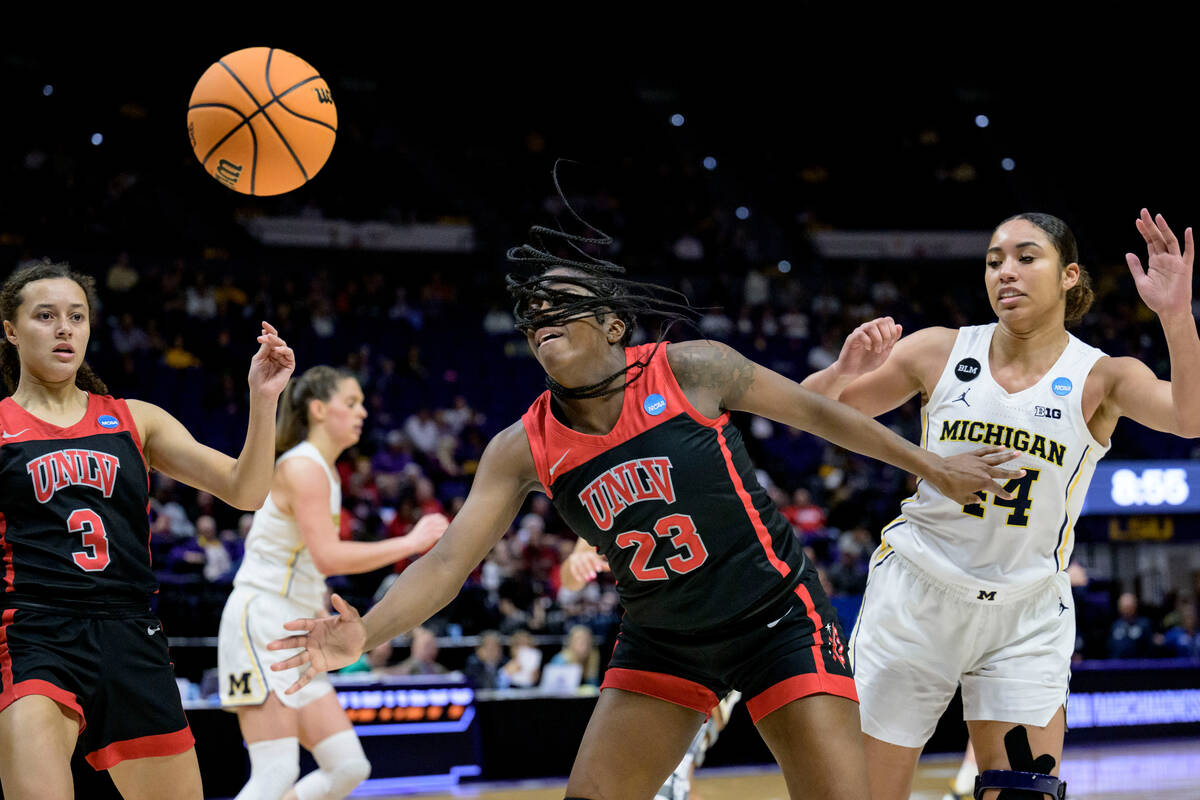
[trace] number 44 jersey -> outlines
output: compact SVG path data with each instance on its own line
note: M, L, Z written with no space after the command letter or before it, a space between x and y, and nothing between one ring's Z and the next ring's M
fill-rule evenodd
M626 349L626 364L649 357L649 364L635 381L625 388L620 416L612 432L593 436L572 430L555 417L551 393L543 393L522 418L541 483L567 525L608 559L627 615L641 626L687 631L714 628L789 592L798 582L805 558L792 530L758 482L739 433L726 412L711 420L690 405L669 367L666 342L652 355L654 343Z
M125 401L89 393L87 411L79 422L64 429L29 414L9 397L0 401L0 582L0 606L20 607L22 600L54 607L144 602L158 587L149 560L148 475L136 426Z
M990 345L996 324L961 328L947 363L923 411L922 446L946 458L988 445L999 445L1021 454L1005 467L1026 470L1024 477L1006 482L1011 501L988 492L980 493L980 502L965 506L951 501L926 482L920 482L914 495L902 502L901 516L883 529L883 552L892 548L927 572L950 584L1013 587L1030 584L1067 568L1074 543L1072 533L1096 464L1110 447L1096 441L1088 429L1081 405L1084 384L1094 364L1106 354L1072 336L1056 363L1033 386L1010 394L992 378L989 363Z

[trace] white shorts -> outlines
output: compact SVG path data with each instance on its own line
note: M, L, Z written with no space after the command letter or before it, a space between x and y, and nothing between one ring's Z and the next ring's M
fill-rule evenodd
M286 598L246 587L235 587L225 604L219 629L218 662L221 705L227 710L263 704L272 690L287 707L300 708L333 690L326 673L320 673L300 691L290 695L283 693L302 674L299 669L272 671L270 665L298 653L299 649L272 651L265 646L271 641L293 633L283 627L283 623L295 619L317 616L315 610L292 602Z
M1003 593L963 587L942 584L890 548L880 547L874 555L861 610L849 643L864 733L883 741L905 747L924 747L961 682L965 719L998 721L1043 727L1066 702L1075 634L1075 618L1068 575L1062 572L1030 586Z

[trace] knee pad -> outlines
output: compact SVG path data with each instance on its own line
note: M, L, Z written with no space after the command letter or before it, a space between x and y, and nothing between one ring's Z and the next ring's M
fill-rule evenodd
M345 730L330 736L315 745L311 751L319 767L296 784L296 793L298 800L341 800L370 775L371 767L353 730Z
M1057 800L1066 800L1066 784L1056 777L1040 773L1004 770L988 770L981 773L976 779L974 797L981 800L986 789L1000 789L999 800L1018 800L1025 798L1032 800L1043 800L1047 797Z
M247 745L251 766L250 778L234 800L278 800L292 787L299 775L299 745L296 736L256 742Z

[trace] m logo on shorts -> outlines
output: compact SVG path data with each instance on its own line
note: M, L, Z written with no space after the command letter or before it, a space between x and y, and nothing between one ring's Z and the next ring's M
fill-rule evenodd
M994 601L996 597L996 590L988 591L981 589L979 592L977 599L982 600Z
M239 688L241 689L241 694L248 696L251 692L250 682L251 672L246 671L239 677L232 673L229 674L229 688L228 695L232 697L236 695Z

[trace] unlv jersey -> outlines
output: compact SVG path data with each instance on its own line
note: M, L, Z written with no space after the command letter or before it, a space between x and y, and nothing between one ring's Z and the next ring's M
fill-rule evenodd
M791 591L799 579L805 558L790 526L758 483L739 432L726 413L710 420L689 404L669 365L664 343L639 378L625 388L621 413L611 433L591 436L571 429L554 417L550 392L543 393L522 418L541 483L556 508L572 529L607 558L629 619L645 626L687 631L714 628ZM626 349L627 365L651 354L654 343Z
M23 600L55 607L143 602L158 588L150 563L148 508L149 495L148 474L136 425L124 400L89 393L87 411L79 422L64 429L34 417L9 398L0 401L0 572L0 606L19 607Z

